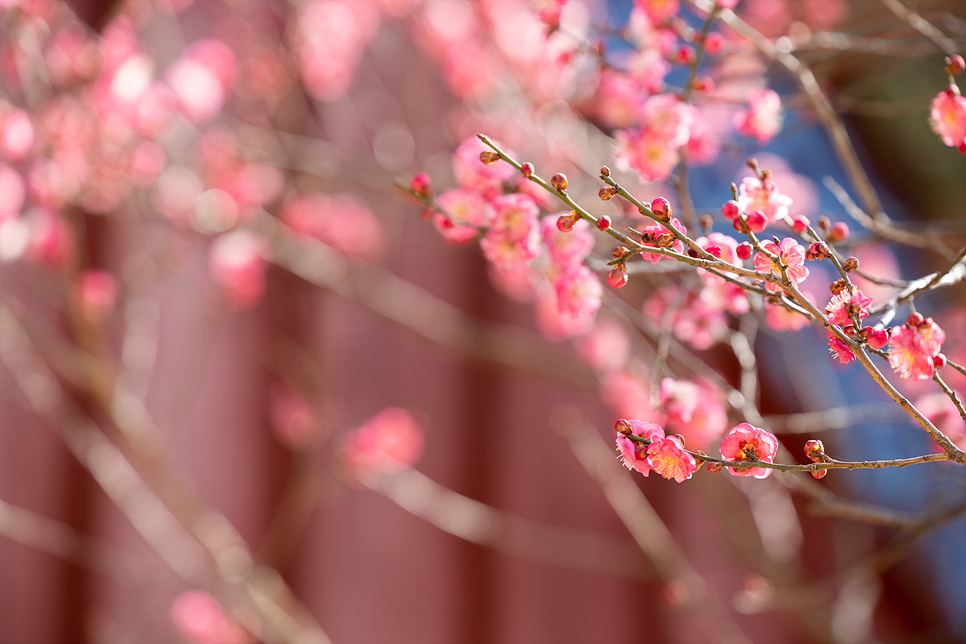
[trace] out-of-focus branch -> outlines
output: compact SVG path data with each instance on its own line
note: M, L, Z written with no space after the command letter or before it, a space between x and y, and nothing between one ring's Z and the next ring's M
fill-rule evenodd
M166 576L171 577L171 569L147 558L124 551L108 543L80 534L67 524L43 516L0 500L0 536L60 558L109 578L122 585L147 591L157 591L161 582Z
M870 402L818 411L783 415L766 416L765 421L773 433L803 434L827 431L846 428L861 423L874 421L879 422L903 422L906 417L898 413L893 404L882 402Z
M160 428L155 427L137 396L130 392L116 392L109 402L100 400L103 366L93 381L98 390L86 390L100 410L119 430L137 465L148 473L152 484L147 483L120 449L111 442L62 389L25 328L5 304L0 304L0 357L36 413L48 421L76 457L164 562L190 585L209 588L234 603L241 603L257 613L264 632L255 634L270 644L274 642L324 644L330 640L299 603L276 571L255 565L243 539L223 516L204 507L166 460ZM90 366L99 364L86 354L70 361L75 364L82 361ZM217 578L224 587L215 588L212 581Z
M510 555L549 565L568 567L593 573L632 578L649 578L654 574L634 545L623 538L580 530L570 529L537 522L500 510L460 494L437 483L415 469L410 468L398 473L358 477L362 484L392 501L405 510L448 533L471 542L492 548Z
M918 14L910 10L897 0L881 0L884 5L898 17L931 41L948 56L959 52L955 41L949 38L938 29Z
M445 348L463 356L546 378L586 388L594 387L593 378L585 367L569 354L558 351L536 335L514 326L480 321L422 289L388 272L373 266L355 266L322 242L298 235L270 216L263 214L254 220L254 226L271 246L271 260L281 267L316 285L358 302L390 320Z

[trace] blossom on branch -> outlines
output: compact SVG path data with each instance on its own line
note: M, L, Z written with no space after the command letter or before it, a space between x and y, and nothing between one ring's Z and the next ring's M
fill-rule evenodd
M697 469L697 461L693 456L685 451L684 444L680 438L674 435L655 439L647 448L647 459L651 469L665 478L673 479L679 483L689 479Z
M889 354L890 365L901 378L916 381L931 378L935 369L934 361L940 353L941 345L946 339L945 332L930 318L923 319L917 314L913 314L905 325L894 327L890 335Z
M797 285L809 276L809 269L804 266L805 256L805 249L793 238L788 237L781 240L780 245L770 241L763 244L763 248L777 257L785 269L785 274L792 283ZM754 259L755 270L766 273L772 273L782 277L781 267L772 259L763 253L757 253ZM765 285L768 290L777 291L778 287L768 281Z
M760 461L772 463L778 448L778 442L776 437L767 431L753 426L748 423L741 423L731 430L722 443L720 450L722 459L730 461ZM753 476L760 479L767 478L771 473L770 469L757 467L743 468L727 467L734 476L745 477Z
M781 100L778 94L772 90L763 88L756 88L748 91L746 98L748 102L748 109L735 115L734 126L739 133L750 138L754 138L759 144L766 144L781 130L783 119L781 111Z
M930 124L933 129L940 137L945 145L956 148L962 153L966 155L966 99L951 88L947 88L939 93L932 101L930 115Z

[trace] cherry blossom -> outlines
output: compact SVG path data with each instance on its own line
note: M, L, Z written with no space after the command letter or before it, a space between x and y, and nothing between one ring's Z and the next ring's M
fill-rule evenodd
M778 448L778 442L776 437L765 430L753 426L748 423L742 423L732 428L721 444L720 452L722 459L729 461L760 461L772 463ZM757 467L743 468L727 467L734 476L745 477L751 476L760 479L767 478L771 473L771 469Z
M648 460L647 450L649 446L632 440L624 433L618 430L616 439L617 447L625 467L635 470L647 477L652 468ZM653 441L664 438L664 430L660 425L636 420L622 420L617 423L619 427L629 428L631 434Z
M698 468L696 459L690 454L685 451L684 444L678 436L656 437L647 448L647 460L651 469L665 478L672 478L679 483L689 479Z
M519 265L527 264L541 252L539 232L538 207L529 196L518 194L508 194L497 198L492 203L495 210L495 215L490 228L481 242L481 247L486 258L504 271Z

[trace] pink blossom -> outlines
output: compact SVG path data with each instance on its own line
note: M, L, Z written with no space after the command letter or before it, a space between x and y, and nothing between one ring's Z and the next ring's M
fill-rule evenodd
M677 15L679 11L679 0L635 0L635 7L642 9L655 23L661 22Z
M668 178L680 159L679 149L667 145L667 141L661 136L648 131L630 130L618 130L615 135L618 148L615 158L616 163L621 170L636 172L642 182L660 181Z
M593 318L601 304L602 287L598 278L587 266L581 263L575 263L567 266L556 280L554 284L558 310L563 315L578 319Z
M651 469L647 455L648 445L634 441L619 431L616 439L617 447L625 467L635 470L647 477ZM632 434L652 441L664 438L664 430L659 425L638 420L619 421L630 425Z
M599 80L594 108L596 116L605 126L620 129L631 127L637 121L637 112L644 95L639 84L624 74L620 74L604 69Z
M779 193L777 185L771 180L760 181L755 177L746 177L741 182L737 201L742 212L748 213L759 211L765 216L768 226L784 218L788 215L788 208L794 203L789 196Z
M946 339L945 333L931 318L927 318L917 327L912 327L907 324L893 328L890 335L889 354L890 365L901 378L916 381L931 378L934 372L933 359L940 353L941 345Z
M598 321L590 332L582 338L577 347L579 356L597 372L608 372L624 366L630 353L630 342L623 325L612 319L608 318Z
M73 296L75 304L80 315L89 320L99 322L107 318L113 310L117 294L117 282L110 273L103 270L90 269L82 272L75 281Z
M796 285L808 277L809 269L804 266L805 256L805 249L793 238L788 237L781 240L780 245L770 241L763 244L763 248L779 258L785 267L785 273L791 282ZM757 253L754 259L754 266L757 271L765 273L771 273L782 277L781 268L770 258L763 253ZM773 291L777 291L778 287L768 281L766 288Z
M342 453L348 471L355 475L363 475L373 473L392 473L400 471L413 464L422 456L424 439L422 432L411 413L399 407L389 407L367 420L363 425L349 433L343 444Z
M934 130L940 137L945 145L956 148L962 152L966 152L966 98L948 89L940 92L931 102L930 124Z
M689 479L698 468L696 459L686 451L682 442L677 436L668 436L654 439L647 449L647 460L651 469L665 478L672 478L679 483Z
M749 108L735 115L734 126L739 133L750 138L756 139L758 143L763 145L769 142L781 129L783 119L781 111L781 101L779 95L771 89L756 88L748 91L746 98Z
M729 461L748 461L755 460L772 463L778 448L777 438L771 433L746 423L741 423L733 428L723 441L720 450L722 459ZM739 469L734 467L727 467L734 476L745 477L752 476L759 479L767 478L771 473L771 469L756 467Z
M590 330L594 322L594 314L588 314L573 316L563 312L558 304L554 290L541 290L538 294L536 305L534 311L538 330L544 337L553 342L582 336Z
M640 231L644 238L643 245L656 248L659 246L654 241L647 240L656 240L666 234L670 234L667 228L660 224L656 224L651 226L643 227ZM659 261L667 257L663 255L654 253L641 252L641 258L655 264ZM670 222L671 226L683 235L687 235L687 228L676 218L672 218ZM684 252L684 244L680 239L676 239L667 249L676 252L680 254Z
M738 242L732 236L717 232L712 232L695 240L697 245L723 261L729 263L734 264L738 262L737 252ZM725 279L700 268L696 270L706 284L711 285L726 283Z
M672 94L660 94L648 98L644 103L641 109L641 121L643 129L653 136L660 138L668 147L679 148L687 143L694 118L694 112L690 105Z
M538 218L539 210L533 200L528 196L514 193L501 196L492 201L495 211L495 215L492 223L481 243L481 247L487 259L501 269L507 270L515 266L527 264L539 254L541 249L538 230L539 224Z
M271 389L269 400L269 413L275 433L281 442L292 449L305 449L316 444L322 436L323 426L314 409L304 397L283 384L279 384Z
M308 90L317 100L328 101L338 99L346 93L354 75L359 59L366 44L375 34L380 22L379 10L370 3L356 0L313 0L304 5L298 18L296 34L300 42L299 59L302 76Z
M436 228L448 241L459 244L467 242L477 235L480 227L485 227L490 224L494 216L493 207L476 192L465 188L457 188L448 190L439 195L436 201L438 206L447 213L448 217L440 213L433 214L433 223Z
M492 198L502 192L502 185L515 177L517 171L507 163L500 161L491 165L484 165L480 159L480 152L492 150L477 137L473 136L464 140L456 150L453 157L453 170L457 181L462 187L471 189L481 193L488 198ZM515 156L513 152L508 150L508 154Z
M829 349L832 354L836 356L840 364L847 364L856 360L856 358L850 347L836 336L832 331L827 331L827 338L829 341Z
M514 301L525 303L532 301L536 295L530 278L531 271L526 264L519 265L506 269L502 269L491 263L487 263L487 270L490 281L496 289Z
M845 290L836 295L832 295L830 301L824 309L830 323L845 327L852 323L850 315L850 308L854 307L858 309L858 319L865 319L869 315L872 299L868 297L858 288L853 291Z
M291 199L283 206L281 217L283 222L297 232L315 238L347 255L363 259L370 259L377 255L384 243L381 225L366 205L353 195L348 194L334 195L326 195L314 194Z
M809 320L806 316L779 305L774 305L765 302L765 315L766 323L770 329L781 332L784 331L797 331L809 325ZM814 299L806 294L809 299Z
M632 81L644 95L658 93L662 89L666 75L670 72L671 67L658 47L647 46L640 48L632 54L627 63L627 80ZM640 104L639 100L634 107L635 115ZM608 92L607 87L601 89L602 92Z
M705 449L710 442L722 434L727 425L727 416L718 390L703 382L696 383L688 380L677 380L666 378L661 381L660 390L660 406L665 415L665 425L668 430L682 435L695 449Z
M690 135L685 150L686 159L690 164L698 166L706 166L712 164L718 157L721 147L721 135L710 126L705 118L696 117L690 129Z
M540 20L552 27L556 27L559 25L562 11L567 0L532 0L532 6L538 13Z
M212 280L222 288L228 301L238 307L245 308L253 306L262 299L266 286L264 255L267 251L263 241L248 231L234 231L218 237L211 246L209 253L209 268Z
M680 302L670 322L674 336L680 340L689 344L696 349L703 350L710 348L727 328L727 318L721 309L713 308L696 293L692 291ZM666 287L652 294L645 302L641 311L657 324L661 324L668 306L677 300L676 287Z
M181 631L195 642L202 644L248 644L250 639L246 631L230 618L212 596L205 592L197 590L190 590L180 594L170 606L170 616Z
M645 376L641 376L637 372L644 372L641 364L639 369L625 368L611 371L605 374L600 385L600 397L618 417L632 417L646 420L650 422L660 420L660 414L651 407L649 387Z
M592 251L595 241L588 222L582 219L576 221L570 232L563 232L559 230L556 224L558 217L570 214L563 212L543 218L541 225L542 238L553 263L560 267L582 262Z

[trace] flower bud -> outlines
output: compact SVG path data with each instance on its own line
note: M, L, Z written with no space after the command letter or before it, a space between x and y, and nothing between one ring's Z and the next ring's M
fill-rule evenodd
M807 441L804 447L804 452L807 457L814 462L818 462L822 461L825 454L824 446L821 440L812 439Z
M551 184L553 188L560 192L567 192L568 183L566 175L562 173L555 173L551 178Z
M521 173L524 178L527 179L531 178L534 172L534 168L533 163L527 162L521 166Z
M831 225L831 222L829 218L825 216L819 216L818 222L819 228L823 231L828 231Z
M720 259L722 254L722 248L716 244L710 244L704 248L705 251L716 258Z
M849 234L849 229L846 223L842 222L838 222L832 226L827 235L826 240L830 243L838 243L848 238Z
M571 232L579 218L576 212L571 212L571 215L561 215L557 220L556 225L559 231L567 233Z
M721 33L713 32L715 33L710 33L705 37L704 42L705 50L708 54L713 55L720 53L724 45L725 40Z
M697 251L693 249L689 248L686 253L689 257L696 259L700 256L699 255Z
M746 222L749 230L754 233L761 233L767 226L767 220L764 214L760 211L754 211L746 217Z
M625 257L629 255L631 251L627 248L622 246L617 246L612 251L612 257L615 259L619 259Z
M831 257L830 253L826 245L822 242L815 242L810 245L805 254L806 259L811 261L825 259Z
M707 75L694 78L691 85L695 91L702 92L712 92L715 86L713 79Z
M610 175L610 170L608 166L604 165L600 168L600 173L602 176L609 177Z
M933 364L936 370L941 369L946 366L947 362L946 356L942 353L938 353L933 359Z
M748 234L749 230L748 227L744 220L740 217L736 217L732 222L733 228L740 233Z
M480 153L480 160L483 164L488 166L494 164L500 160L500 155L493 151L484 151Z
M822 479L827 475L828 471L827 469L821 469L817 470L811 471L811 475L816 479Z
M676 238L673 234L668 232L661 235L655 240L656 245L661 248L669 248L673 246L676 242Z
M735 219L740 213L740 207L737 201L731 200L722 205L722 213L725 218L729 220Z
M633 432L633 428L631 424L628 420L624 419L620 419L616 422L615 427L616 431L622 434L630 434Z
M720 472L723 466L717 462L708 462L706 467L708 472L714 474Z
M629 279L627 274L625 265L622 263L614 267L608 274L607 278L609 286L615 289L619 289L626 285Z
M608 185L600 188L598 195L601 200L608 201L618 194L619 189L613 186Z
M953 76L956 76L962 73L966 68L966 62L962 56L956 53L955 55L951 56L946 59L946 69L947 73Z
M796 233L803 234L810 224L809 219L803 215L796 215L792 217L792 226Z
M676 51L676 61L680 64L685 65L689 65L693 63L695 59L695 50L689 45L683 45Z
M753 248L751 244L746 241L739 244L736 250L736 254L738 258L742 260L746 260L750 258L753 252Z
M925 320L921 314L916 312L909 315L906 324L911 328L917 328L923 324Z
M598 218L597 226L600 231L605 231L611 227L612 223L610 216L603 215Z
M843 270L848 273L851 273L855 271L859 268L859 262L857 258L853 256L846 259L843 263Z
M712 229L713 223L713 219L708 215L707 214L699 216L699 224L706 233L710 233Z
M881 349L887 345L889 341L889 334L888 330L871 328L866 327L862 331L862 335L868 344L870 348L877 350Z
M667 221L671 218L672 209L668 200L662 197L657 197L651 202L650 207L653 214L659 219L663 221Z
M412 179L410 183L410 189L417 195L424 198L430 197L431 191L431 186L430 177L425 173L417 173Z
M840 278L832 283L829 288L832 295L838 295L844 291L848 286L845 280Z

